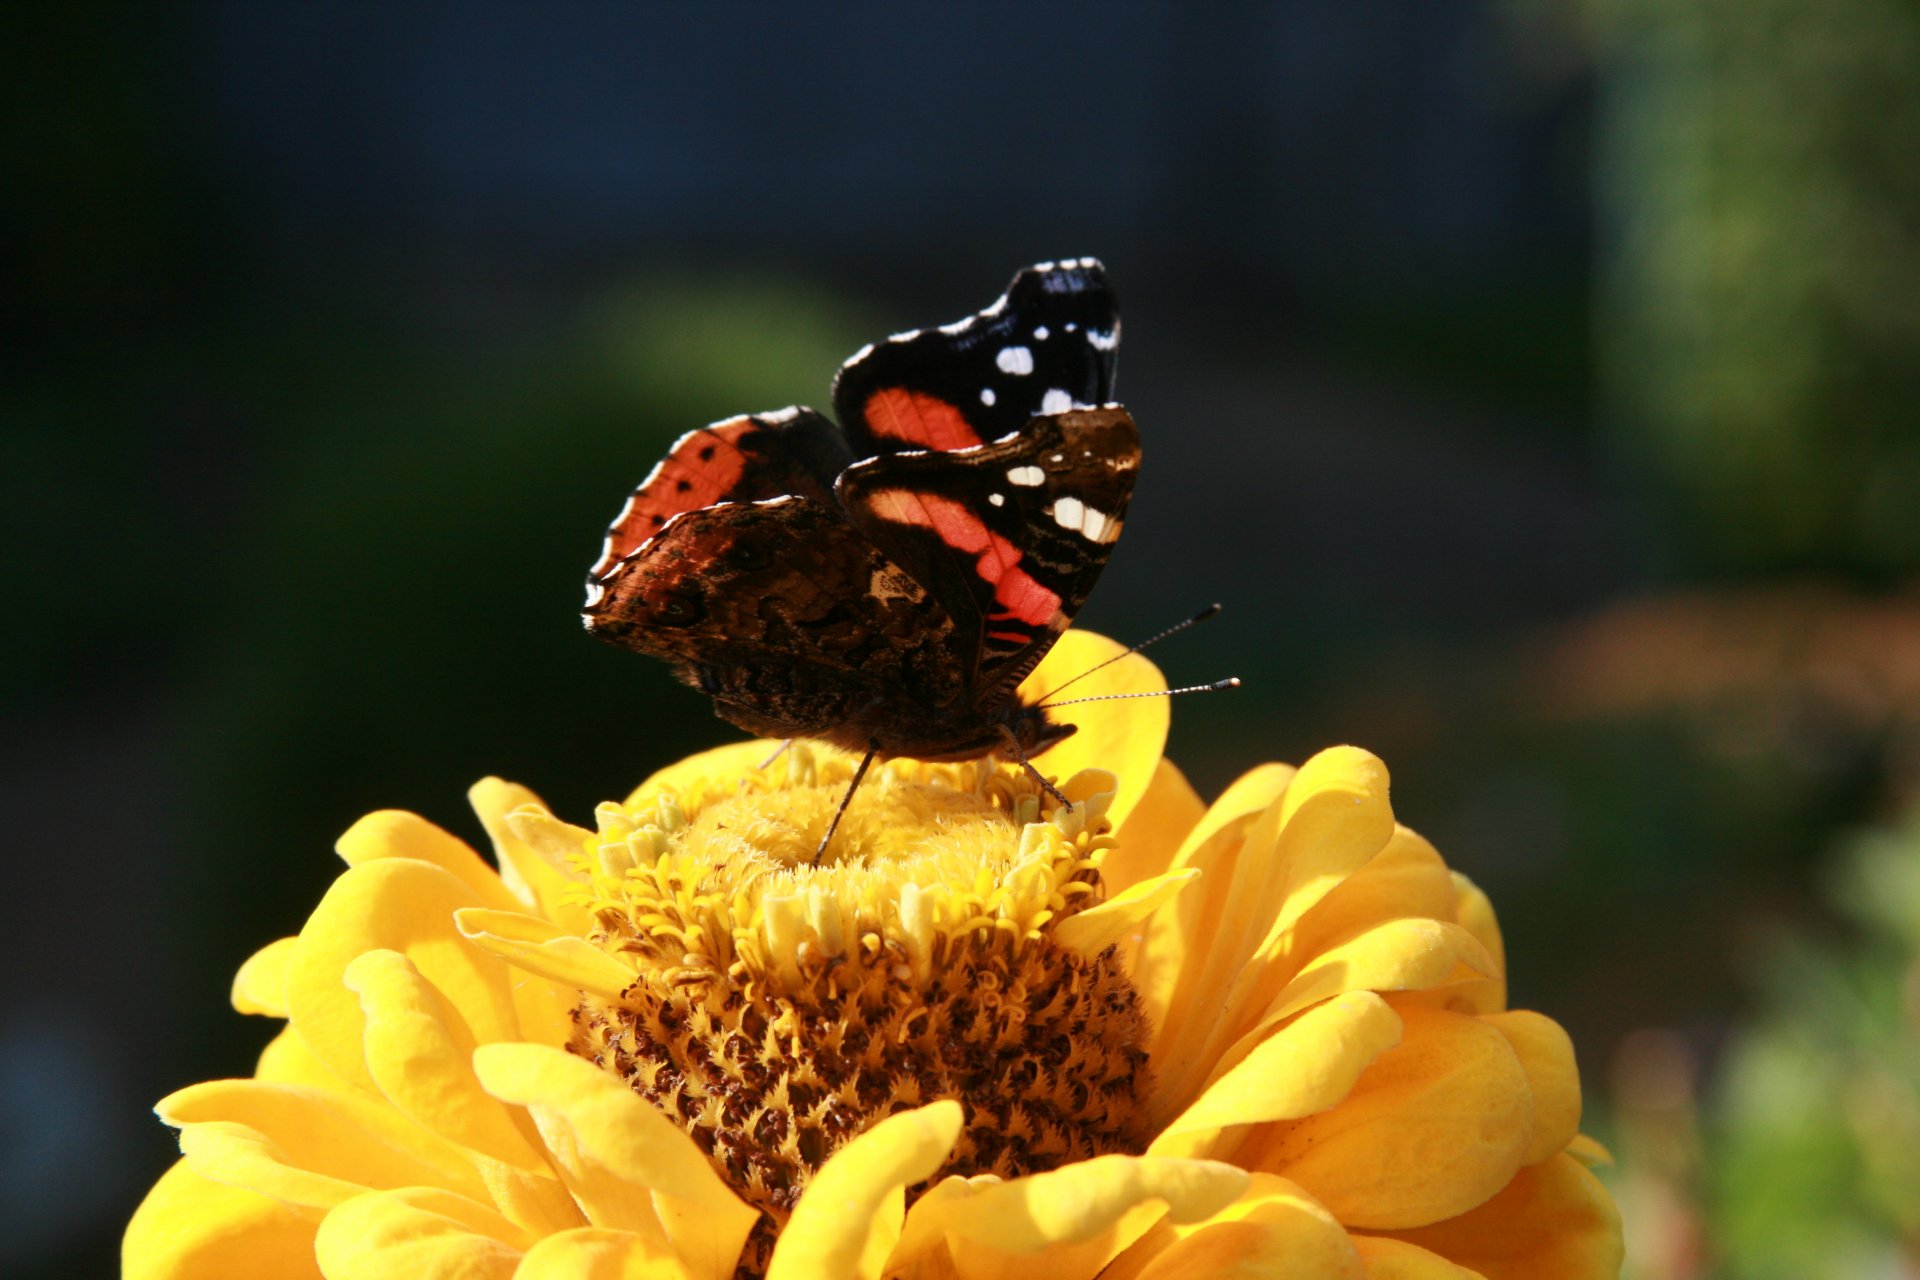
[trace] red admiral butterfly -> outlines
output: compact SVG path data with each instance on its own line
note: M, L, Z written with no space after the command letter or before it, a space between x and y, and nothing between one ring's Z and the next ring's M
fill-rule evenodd
M969 320L896 335L857 353L841 367L831 390L839 427L808 407L737 417L684 435L626 502L589 577L584 622L595 636L671 662L678 679L711 695L720 717L763 737L813 737L873 756L959 761L998 752L1022 762L1074 732L1015 692L1083 604L1121 530L1141 452L1132 418L1111 399L1120 322L1103 267L1091 258L1033 266L1017 273L1005 295Z

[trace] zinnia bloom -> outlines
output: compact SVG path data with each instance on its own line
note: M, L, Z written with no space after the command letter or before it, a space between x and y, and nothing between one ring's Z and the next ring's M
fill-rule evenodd
M1392 817L1381 763L1351 747L1252 771L1207 809L1161 752L1168 720L1164 698L1076 706L1081 731L1040 761L1075 803L1069 810L1005 765L892 763L870 774L821 865L810 861L853 761L801 743L770 765L765 742L719 748L665 769L583 829L562 822L523 789L491 779L472 791L499 869L420 817L387 811L364 818L338 844L348 866L299 932L248 959L233 985L237 1009L285 1021L250 1078L196 1084L161 1101L159 1115L179 1128L183 1158L150 1192L124 1239L126 1277L414 1280L421 1277L926 1278L1267 1276L1428 1280L1615 1277L1621 1260L1618 1220L1578 1130L1581 1097L1569 1038L1543 1015L1506 1010L1501 941L1488 900ZM1117 652L1111 641L1069 634L1032 679L1046 687ZM1087 681L1113 693L1165 688L1151 663L1133 655Z

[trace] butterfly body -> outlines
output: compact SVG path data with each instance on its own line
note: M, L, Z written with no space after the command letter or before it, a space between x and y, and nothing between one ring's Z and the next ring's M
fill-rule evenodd
M857 353L834 380L837 425L805 407L732 419L684 435L629 499L589 577L586 627L598 637L669 661L680 680L710 695L720 717L761 736L816 738L879 756L959 761L993 753L1025 760L1073 732L1016 692L1085 599L1121 529L1139 461L1138 435L1126 410L1110 403L1118 319L1100 266L1086 259L1023 270L1001 300L965 322L896 336Z

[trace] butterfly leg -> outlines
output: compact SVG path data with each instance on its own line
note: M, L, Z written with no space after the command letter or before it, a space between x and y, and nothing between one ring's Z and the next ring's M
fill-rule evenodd
M877 746L871 746L854 772L853 777L814 856L813 862L817 865L823 857L834 834L854 794L857 790L877 753Z
M793 746L794 738L787 738L764 760L757 767L757 771L764 771L772 766L777 761Z

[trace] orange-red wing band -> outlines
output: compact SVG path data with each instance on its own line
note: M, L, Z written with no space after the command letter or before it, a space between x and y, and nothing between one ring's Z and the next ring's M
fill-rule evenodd
M869 429L877 436L906 442L921 448L939 451L951 451L979 445L982 441L956 406L937 397L900 387L891 387L875 392L866 402L864 413Z
M994 600L1004 612L995 616L1011 618L1038 628L1048 625L1059 611L1061 598L1017 566L1023 554L1007 539L991 530L961 502L934 494L902 489L885 489L870 495L871 510L883 519L932 529L945 544L960 552L977 555L976 572L994 588Z

